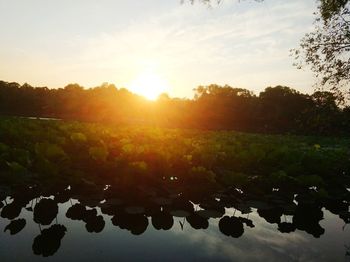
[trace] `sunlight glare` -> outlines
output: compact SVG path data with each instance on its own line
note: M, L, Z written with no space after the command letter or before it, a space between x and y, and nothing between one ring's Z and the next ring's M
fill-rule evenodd
M161 93L165 93L169 91L169 86L166 80L155 73L151 71L145 71L135 78L131 83L129 87L130 91L131 91L145 97L146 98L150 100L156 100Z

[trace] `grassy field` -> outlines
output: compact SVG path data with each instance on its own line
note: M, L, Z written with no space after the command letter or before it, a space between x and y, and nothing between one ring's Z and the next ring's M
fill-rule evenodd
M38 120L19 118L0 118L0 182L5 185L69 183L114 184L130 187L141 185L148 185L167 188L174 187L183 190L220 190L226 188L234 188L259 195L276 190L287 192L294 192L305 189L313 188L316 196L326 197L335 192L344 192L349 185L350 165L350 140L325 137L311 137L247 134L228 131L213 132L209 131L174 129L166 129L147 127L120 127L86 123Z

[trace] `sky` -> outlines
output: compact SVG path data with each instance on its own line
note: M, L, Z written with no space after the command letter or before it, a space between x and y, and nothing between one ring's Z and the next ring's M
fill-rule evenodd
M313 92L315 79L309 69L299 70L295 68L289 50L297 47L302 36L313 29L313 13L316 9L316 0L265 0L265 2L226 0L218 6L210 8L201 4L182 4L179 0L32 0L0 0L0 79L8 82L28 83L34 86L46 86L50 88L63 87L70 83L78 83L86 87L95 87L105 82L113 83L118 87L131 88L150 74L166 87L165 91L172 97L193 97L193 88L213 83L249 89L257 94L268 86L285 85L306 93Z

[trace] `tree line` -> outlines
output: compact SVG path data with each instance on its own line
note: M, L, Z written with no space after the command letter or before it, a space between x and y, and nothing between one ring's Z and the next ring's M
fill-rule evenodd
M28 84L0 81L0 114L7 116L28 116L57 118L61 119L122 124L153 125L167 127L209 129L207 130L234 130L246 132L317 135L350 135L350 106L339 106L336 95L326 91L317 91L310 95L301 93L294 89L284 86L268 87L258 95L246 89L232 87L227 85L221 86L214 84L207 86L200 86L194 89L195 94L193 99L172 98L165 94L160 95L157 101L149 101L138 95L134 94L123 88L118 88L112 84L105 83L99 86L87 89L77 84L70 84L63 88L55 89L50 89L46 87L34 87Z

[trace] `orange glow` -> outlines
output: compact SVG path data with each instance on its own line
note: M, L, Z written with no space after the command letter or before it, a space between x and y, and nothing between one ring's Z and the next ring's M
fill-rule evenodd
M169 86L166 80L157 74L151 71L144 71L144 72L137 76L131 83L129 87L130 91L131 91L145 97L147 99L152 100L156 100L158 96L162 93L170 91L169 90Z

